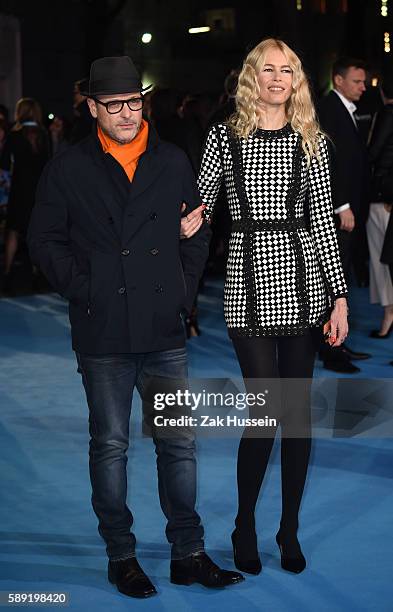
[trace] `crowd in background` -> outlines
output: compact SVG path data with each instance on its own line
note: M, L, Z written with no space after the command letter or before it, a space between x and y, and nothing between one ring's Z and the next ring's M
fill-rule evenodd
M92 128L92 120L85 98L80 92L81 81L75 81L73 95L73 117L54 115L50 120L44 118L39 102L31 98L21 98L12 113L0 103L0 245L2 253L0 295L17 295L22 293L51 290L46 281L30 263L25 243L26 234L37 185L42 169L48 160L87 136ZM355 258L352 262L352 282L361 286L370 286L370 302L383 305L384 315L378 329L370 331L373 337L386 339L393 330L393 287L389 266L393 240L385 240L393 203L393 73L384 76L380 84L378 100L369 116L372 121L361 122L361 116L354 111L354 121L359 133L359 140L355 142L355 147L366 152L367 164L362 175L351 179L358 181L364 202L357 220ZM173 142L186 152L197 175L207 132L211 124L227 120L235 109L235 95L238 71L233 69L225 80L221 97L206 94L181 93L173 90L156 88L144 95L144 114L154 126L161 138ZM221 193L212 226L213 236L207 272L223 273L225 269L231 225L226 203L225 193ZM200 335L196 307L187 325L187 336ZM350 174L350 157L358 155L358 150L347 153ZM318 107L322 117L326 105L322 102Z

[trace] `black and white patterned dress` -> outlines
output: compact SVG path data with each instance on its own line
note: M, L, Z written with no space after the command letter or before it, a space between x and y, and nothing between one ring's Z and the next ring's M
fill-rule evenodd
M313 158L309 169L301 145L301 136L288 124L280 130L258 130L247 139L234 137L226 124L215 124L208 134L198 180L202 201L207 205L206 218L212 215L220 186L224 180L232 222L224 296L224 313L230 336L259 336L304 335L310 327L320 325L326 318L332 300L348 295L338 249L331 193L329 155L325 137L320 136L320 157Z

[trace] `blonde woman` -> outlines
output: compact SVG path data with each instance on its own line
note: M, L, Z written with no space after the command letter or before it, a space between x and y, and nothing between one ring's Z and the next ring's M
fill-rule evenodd
M236 97L236 112L227 122L213 126L208 134L199 176L199 187L208 220L212 215L220 184L225 184L232 222L224 301L225 319L248 389L256 389L250 380L271 378L290 379L312 379L315 353L312 331L320 331L331 311L329 344L339 347L348 333L346 287L338 250L333 214L327 141L317 123L307 80L298 56L281 40L267 39L258 44L246 57L240 74ZM280 527L276 537L280 550L282 567L297 574L307 566L297 537L299 508L305 483L311 442L309 387L306 383L295 397L289 399L280 413L281 436L282 512ZM258 552L254 512L276 432L276 426L267 435L247 426L239 445L237 472L239 506L232 538L236 566L244 572L258 574L262 567ZM198 223L197 212L182 224L182 234L188 236ZM250 407L251 416L264 416L266 408Z

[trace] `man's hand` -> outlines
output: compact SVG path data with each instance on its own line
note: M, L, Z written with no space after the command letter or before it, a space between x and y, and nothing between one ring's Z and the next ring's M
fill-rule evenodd
M393 205L390 203L384 203L384 208L386 212L391 213L392 211L392 209Z
M203 203L200 206L196 208L185 217L181 218L180 238L183 239L192 237L200 228L203 222L203 212L206 207ZM186 204L183 202L181 210L183 213L186 208Z
M355 226L355 219L351 209L349 208L339 213L338 212L340 219L341 223L340 225L340 229L348 232L352 232Z

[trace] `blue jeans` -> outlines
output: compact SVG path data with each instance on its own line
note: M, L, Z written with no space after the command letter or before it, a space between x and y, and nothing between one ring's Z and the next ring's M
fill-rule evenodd
M179 379L185 384L187 376L187 358L185 348L146 353L91 355L77 353L78 370L81 374L89 408L89 468L92 487L92 504L99 521L98 531L105 541L108 556L112 561L135 556L135 537L131 530L133 516L126 503L127 493L127 452L129 444L129 426L133 389L137 388L142 398L146 396L151 380L158 376L161 380ZM195 510L196 496L196 476L195 437L188 429L167 437L159 436L153 425L152 434L157 456L158 483L161 507L167 519L166 536L172 546L171 559L181 559L204 549L203 537L204 533L199 516Z

